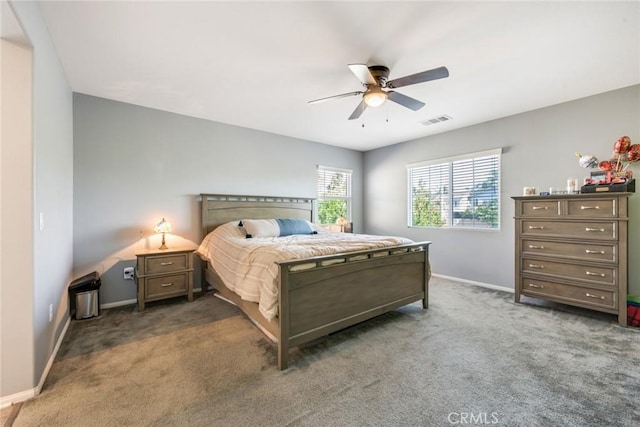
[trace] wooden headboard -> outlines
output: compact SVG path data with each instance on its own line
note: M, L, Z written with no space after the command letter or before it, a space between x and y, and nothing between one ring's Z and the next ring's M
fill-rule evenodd
M235 195L206 194L202 193L202 224L203 238L218 226L234 220L251 219L270 219L279 218L304 219L314 222L314 213L315 199L311 198L283 197Z

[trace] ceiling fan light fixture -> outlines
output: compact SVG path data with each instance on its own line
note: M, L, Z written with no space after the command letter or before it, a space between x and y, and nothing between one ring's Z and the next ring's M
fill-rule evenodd
M395 91L395 89L407 86L448 77L449 73L447 68L443 66L391 80L388 79L390 71L388 67L380 65L350 64L349 68L361 82L365 90L357 91L318 99L308 102L314 104L333 99L362 95L362 99L348 119L353 120L359 118L368 107L377 107L383 104L387 100L412 110L417 111L424 107L425 103Z
M364 100L368 107L377 107L383 104L387 98L387 94L378 87L375 87L370 89L367 93L364 94Z

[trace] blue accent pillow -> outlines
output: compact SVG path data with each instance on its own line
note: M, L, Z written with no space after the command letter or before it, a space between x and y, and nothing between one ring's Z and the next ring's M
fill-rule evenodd
M299 219L275 219L278 225L280 230L280 236L285 236L299 234L313 234L313 231L309 225L305 220Z

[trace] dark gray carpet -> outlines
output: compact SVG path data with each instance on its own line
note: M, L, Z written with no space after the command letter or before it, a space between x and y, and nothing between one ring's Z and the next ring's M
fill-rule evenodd
M515 305L512 295L434 277L431 286L430 308L423 311L418 303L322 339L293 352L290 370L279 372L275 364L275 347L233 307L209 294L188 303L181 299L151 305L141 314L133 307L105 310L100 318L72 322L40 396L23 404L14 426L144 426L404 426L492 425L515 426L632 426L640 421L640 330L618 327L615 317L531 300Z

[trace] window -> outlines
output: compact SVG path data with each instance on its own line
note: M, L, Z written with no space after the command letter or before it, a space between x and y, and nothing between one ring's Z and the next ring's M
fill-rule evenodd
M456 157L412 164L407 166L408 176L408 226L413 227L440 227L486 229L499 229L500 221L500 164L501 148Z
M318 166L317 173L318 213L318 223L322 225L334 225L339 218L344 218L351 223L351 183L352 171L322 166Z

